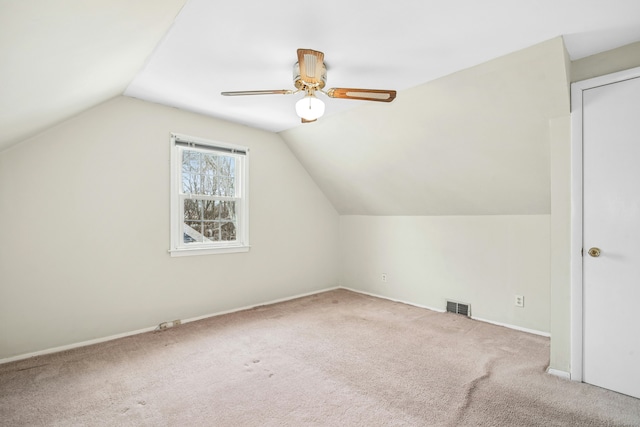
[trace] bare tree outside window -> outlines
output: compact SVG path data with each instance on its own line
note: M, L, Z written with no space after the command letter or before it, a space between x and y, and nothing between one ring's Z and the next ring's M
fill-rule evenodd
M231 156L185 149L182 158L182 192L190 197L184 200L184 231L183 235L184 243L203 242L236 241L237 216L236 211L236 201L227 199L236 197L235 179L236 159Z
M171 248L169 252L172 257L246 252L250 251L249 238L249 213L248 192L249 170L249 148L243 146L172 133L171 138Z

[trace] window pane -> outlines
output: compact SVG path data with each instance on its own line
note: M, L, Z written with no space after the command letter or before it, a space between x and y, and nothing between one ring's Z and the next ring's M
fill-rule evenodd
M202 173L210 177L214 176L218 174L218 169L217 162L218 156L214 154L202 154Z
M219 186L218 184L219 191L219 195L222 196L235 197L234 181L233 179L225 178L221 178L219 181Z
M219 202L221 203L220 210L220 219L225 220L230 220L234 221L236 220L236 216L235 207L236 202L229 201L225 201L223 202Z
M204 206L203 213L203 219L206 221L211 221L217 219L215 206L219 203L218 201L206 200L207 201L203 201Z
M232 221L236 222L237 221L236 212L236 202L227 202L229 209L229 217Z
M220 223L211 221L211 222L206 221L203 223L204 231L204 235L205 241L220 241Z
M199 152L184 150L183 152L182 171L188 173L198 173L200 170L200 159L201 155Z
M200 194L212 196L232 197L236 197L235 180L236 158L228 156L198 152L198 151L183 150L182 169L182 194Z
M198 220L202 219L202 215L201 211L202 209L202 205L201 201L197 200L188 199L184 201L184 217L185 221L192 220Z
M203 188L201 194L210 195L217 195L217 189L216 191L218 180L218 179L219 178L206 175L203 176L204 182Z
M183 237L184 243L201 242L203 241L202 230L202 222L196 221L185 221L183 225Z
M235 178L235 158L231 158L230 160L229 171L229 176L233 178L234 176Z
M235 158L226 156L219 156L219 171L218 173L220 176L231 177L235 176Z
M222 205L223 202L219 201L215 201L214 205L214 209L213 216L214 214L214 219L219 219L220 217L220 213Z
M234 223L232 222L223 222L221 226L221 240L226 241L231 241L236 239L236 228Z
M202 175L196 174L189 174L183 173L182 177L183 189L183 194L202 194L202 179L203 179Z

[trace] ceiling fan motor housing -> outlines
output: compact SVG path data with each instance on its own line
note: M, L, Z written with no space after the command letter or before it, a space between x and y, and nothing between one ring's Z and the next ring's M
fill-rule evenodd
M321 65L321 71L320 76L310 76L315 78L316 82L309 82L302 79L300 71L300 67L299 62L295 62L293 69L293 79L295 87L300 90L317 90L322 89L325 87L327 79L326 68L324 64ZM311 67L306 69L308 72L316 69L315 67Z

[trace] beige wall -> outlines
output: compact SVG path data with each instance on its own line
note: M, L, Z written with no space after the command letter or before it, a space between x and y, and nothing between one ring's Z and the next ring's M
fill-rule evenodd
M551 333L551 368L570 371L570 278L569 274L570 188L570 131L567 84L569 67L562 42L556 39L428 85L434 92L450 93L447 84L455 82L455 91L489 92L464 110L482 110L485 118L491 110L496 122L514 124L523 110L504 106L522 105L528 89L541 109L527 112L527 116L540 115L535 139L527 132L527 144L548 147L548 158L535 157L539 170L550 170L549 200L525 215L478 215L472 203L462 216L339 216L277 135L136 100L119 97L0 154L0 358L144 328L169 319L192 317L276 299L337 285L339 264L341 285L440 309L446 297L470 302L477 317ZM308 132L302 144L289 144L311 172L324 171L316 179L327 193L326 176L346 186L362 166L365 176L359 184L372 199L381 200L367 174L393 175L400 182L427 182L427 171L441 181L445 169L468 157L463 167L484 157L468 154L502 136L501 126L469 128L470 121L431 117L429 111L411 103L411 110L423 118L411 121L409 135L396 130L406 106L393 103L390 120L376 107L357 109L343 117L330 117L312 128L298 128L295 132ZM168 190L169 132L177 132L251 146L251 234L253 247L250 253L173 259L168 256L169 221ZM574 81L640 66L640 42L570 63L570 80ZM412 158L429 143L439 148L419 157L419 164L444 158L443 150L451 149L451 159L422 166L400 168L377 150L378 139ZM402 199L390 192L388 202L415 198L415 187L401 185ZM509 157L491 169L510 177ZM512 302L516 292L526 295L526 309L517 309ZM469 137L450 142L463 122ZM473 258L478 256L498 256L481 265ZM379 127L391 122L393 132L388 135ZM342 259L337 261L339 221ZM359 124L373 122L375 134ZM380 282L382 272L389 274L388 285ZM512 248L531 256L523 260ZM453 192L442 195L459 203ZM538 92L547 86L551 98ZM486 239L489 231L502 239ZM345 141L331 127L344 131ZM548 272L546 286L539 274ZM407 103L415 96L404 93ZM493 72L495 83L486 83ZM202 270L211 277L202 281ZM467 148L456 145L467 140Z
M567 107L559 116L550 118L548 123L550 166L550 204L551 208L550 223L550 245L549 249L550 265L550 316L549 320L551 337L550 348L550 369L560 372L568 373L570 369L570 302L570 222L571 218L570 187L571 164L570 151L570 111ZM564 85L567 104L570 99L570 88L571 62L566 49L563 45L562 54L562 61L565 74Z
M640 42L636 42L622 47L583 58L572 62L571 67L571 81L575 82L628 69L640 66Z
M570 371L571 337L570 309L571 305L570 250L571 208L571 150L570 115L550 120L549 126L550 135L551 171L551 199L550 238L550 328L552 336L550 354L550 368L568 373Z
M549 328L549 215L504 216L422 216L418 217L344 216L340 217L341 281L342 286L441 310L445 310L447 298L471 304L473 317L547 333ZM525 308L516 307L514 301L515 295L524 295ZM383 273L387 274L387 283L380 280Z
M282 137L342 215L517 215L550 214L549 119L569 113L569 93L563 41L559 37L401 92L393 103L369 103L344 113L326 117L310 126L299 126L280 133ZM334 102L350 102L343 100L330 100Z
M568 142L569 96L569 61L562 39L556 38L400 93L391 105L367 105L334 117L327 117L312 127L297 127L280 134L341 213L341 285L442 310L447 297L471 303L475 317L552 334L552 363L568 372L564 361L569 359L569 265L564 263L569 216L566 189L569 170ZM525 295L525 309L514 307L515 294ZM389 273L389 283L382 284L380 274Z
M0 153L0 359L146 328L168 320L190 318L337 286L338 214L277 135L125 97L118 97ZM250 215L251 251L247 253L171 258L169 254L169 134L174 132L250 146Z

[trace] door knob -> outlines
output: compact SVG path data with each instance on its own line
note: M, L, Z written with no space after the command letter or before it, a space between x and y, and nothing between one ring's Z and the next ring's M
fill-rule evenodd
M592 257L599 257L601 252L599 248L595 247L593 247L588 250L588 254Z

